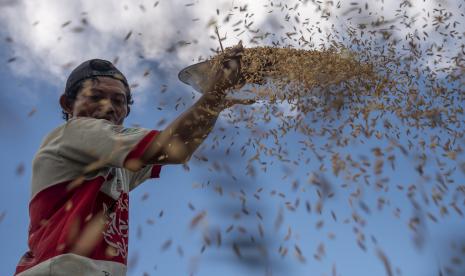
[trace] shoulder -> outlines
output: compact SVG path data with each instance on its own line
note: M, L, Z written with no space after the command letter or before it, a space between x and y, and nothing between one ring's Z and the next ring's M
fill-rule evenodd
M63 124L57 127L51 131L44 137L40 146L40 148L42 148L51 143L58 138L62 136L63 131L66 125L66 123Z

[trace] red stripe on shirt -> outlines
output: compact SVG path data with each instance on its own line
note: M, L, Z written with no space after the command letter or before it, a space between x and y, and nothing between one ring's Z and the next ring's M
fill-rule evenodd
M135 147L127 156L124 162L125 163L130 160L138 159L142 156L149 146L155 137L155 136L159 134L159 131L155 130L151 130ZM150 177L153 178L159 178L162 165L153 165L151 170L151 174Z
M29 205L30 221L28 245L30 250L22 257L15 272L19 273L55 256L69 252L72 248L78 237L79 232L86 226L86 218L94 213L95 205L97 196L102 185L105 181L105 177L99 177L85 181L73 189L69 189L71 181L69 181L52 186L41 191L32 199Z
M148 147L155 137L159 132L155 130L151 130L135 147L127 156L125 160L125 163L130 160L133 159L140 159L140 158Z

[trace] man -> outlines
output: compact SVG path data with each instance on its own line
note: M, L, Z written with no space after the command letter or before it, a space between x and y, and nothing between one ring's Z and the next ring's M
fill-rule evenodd
M225 98L227 90L237 83L239 76L242 45L239 44L226 52L224 62L212 72L205 92L199 100L161 132L139 128L125 128L122 124L130 110L129 106L132 102L130 89L127 80L115 66L107 61L97 59L86 61L73 70L67 81L65 91L59 100L67 123L52 131L44 140L33 161L32 190L30 205L29 251L22 257L16 269L16 275L125 275L128 250L128 215L129 201L128 192L147 179L158 177L163 164L179 164L187 162L212 129L221 111L235 104L250 104L252 101L229 100Z

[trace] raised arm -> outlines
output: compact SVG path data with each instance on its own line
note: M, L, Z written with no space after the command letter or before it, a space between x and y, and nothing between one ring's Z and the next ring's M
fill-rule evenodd
M213 68L213 73L211 77L210 86L207 90L197 102L173 121L169 126L157 135L145 151L140 160L128 160L124 166L131 170L136 170L146 164L179 164L187 162L198 147L206 138L212 130L221 111L235 104L249 104L255 102L252 100L231 100L225 98L227 89L236 84L239 77L240 67L240 55L243 50L242 45L238 44L227 52L225 61L220 64L217 69Z

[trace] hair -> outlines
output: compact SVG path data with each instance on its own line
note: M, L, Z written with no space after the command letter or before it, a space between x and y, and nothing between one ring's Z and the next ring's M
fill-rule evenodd
M70 103L75 101L77 96L79 92L83 89L85 81L90 80L92 81L92 85L96 85L100 82L97 75L80 81L77 83L67 91L65 91L63 95L66 97L66 101L70 102ZM134 101L133 101L131 92L129 88L126 84L123 83L127 91L126 96L127 108L128 112L127 115L129 115L130 111L130 105L132 105ZM62 118L67 121L69 120L69 114L64 110L62 110Z

